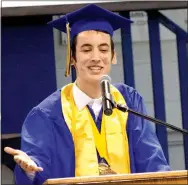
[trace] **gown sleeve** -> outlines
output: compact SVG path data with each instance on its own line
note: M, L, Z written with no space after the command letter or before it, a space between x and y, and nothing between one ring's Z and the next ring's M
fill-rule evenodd
M137 116L132 116L132 121L134 121L130 124L134 124L134 129L132 129L133 133L132 134L132 138L134 138L134 144L133 148L135 161L136 172L142 173L143 172L152 172L163 171L167 171L171 170L164 155L163 151L156 134L151 122L145 119L141 118ZM146 109L143 100L143 98L137 94L137 98L133 100L134 104L136 104L136 111L147 115Z
M52 120L49 117L47 113L46 113L41 109L37 107L37 108L32 109L32 110L28 115L24 122L21 135L22 136L21 145L21 150L28 154L31 158L37 165L38 166L43 168L43 172L36 172L34 178L29 178L27 174L18 165L17 164L14 172L15 174L15 180L16 184L41 184L49 177L50 171L50 170L54 170L52 169L51 160L51 153L53 149L54 145L53 128Z

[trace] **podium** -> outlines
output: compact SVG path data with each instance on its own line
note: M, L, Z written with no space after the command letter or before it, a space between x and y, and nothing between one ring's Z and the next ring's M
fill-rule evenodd
M144 173L127 174L119 175L111 175L97 176L83 177L65 178L49 179L43 184L49 184L54 185L56 184L61 185L59 184L66 185L82 185L80 184L89 185L105 185L109 184L116 185L138 184L183 184L187 185L188 183L188 172L187 170L184 170L180 171L174 171L164 172Z

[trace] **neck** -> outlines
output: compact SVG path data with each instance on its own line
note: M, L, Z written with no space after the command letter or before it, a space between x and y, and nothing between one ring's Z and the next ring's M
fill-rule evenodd
M95 83L83 81L78 78L77 77L76 84L81 91L82 91L88 96L93 99L96 99L101 97L101 90L100 83L96 82Z

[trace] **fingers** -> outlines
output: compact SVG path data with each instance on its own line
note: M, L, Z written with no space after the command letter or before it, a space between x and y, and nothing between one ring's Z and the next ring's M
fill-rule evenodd
M20 165L22 161L19 156L14 156L14 159L17 164Z
M14 149L10 147L5 147L4 150L5 152L14 156L15 155L17 155L21 152L18 150Z
M20 166L24 171L29 172L39 172L44 170L40 167L37 167L37 166L34 161L33 162L30 158L29 160L25 158L22 156L15 156L14 159L19 166L20 164Z
M14 159L17 164L21 166L20 167L24 170L28 172L34 171L38 172L36 171L40 172L38 171L42 171L44 170L40 167L37 167L37 166L33 160L31 160L29 156L25 153L23 151L14 149L10 147L5 147L4 150L5 152L14 156Z
M39 167L35 167L35 169L34 170L38 172L44 171L43 170L43 168Z
M25 169L25 170L30 171L32 171L39 172L44 170L42 168L37 166L36 164L32 164L31 162L27 163L24 163L23 166Z
M37 167L36 165L29 163L31 162L26 162L22 161L20 167L21 165L21 168L28 172L39 172L44 170L40 167Z

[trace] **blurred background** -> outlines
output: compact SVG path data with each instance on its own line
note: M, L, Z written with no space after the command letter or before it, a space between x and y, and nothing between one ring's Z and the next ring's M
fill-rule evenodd
M2 45L1 76L1 126L1 150L2 184L14 184L13 170L15 166L13 158L2 151L5 146L9 146L20 149L20 134L22 125L25 118L32 107L36 105L57 89L74 80L75 76L74 71L69 78L64 78L66 53L66 35L47 26L47 22L90 3L94 3L124 16L133 20L135 22L129 27L115 32L114 37L115 47L117 54L118 64L113 66L111 74L112 82L122 82L136 88L139 93L144 97L145 102L149 115L167 122L178 127L183 128L188 130L188 9L188 1L137 1L117 0L93 1L89 0L81 1L2 1L2 33L1 37ZM181 170L188 169L188 137L185 137L180 133L167 129L162 126L153 124L159 139L172 170Z

